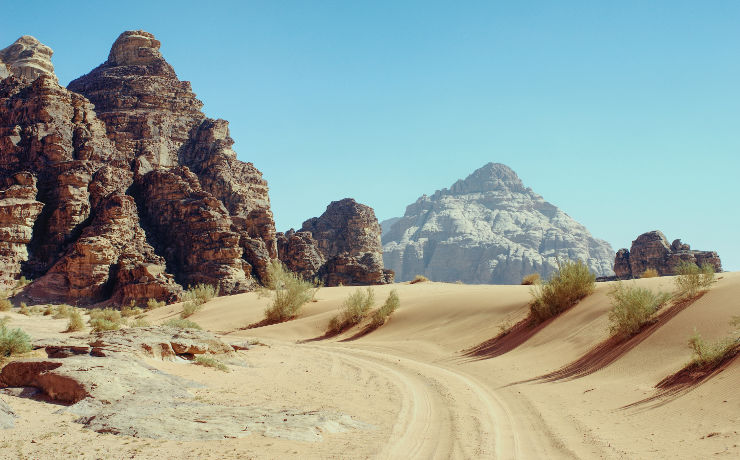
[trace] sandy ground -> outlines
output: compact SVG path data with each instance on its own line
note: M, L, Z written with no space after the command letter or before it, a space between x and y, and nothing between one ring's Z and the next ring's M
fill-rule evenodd
M347 414L371 426L342 433L324 433L320 442L297 441L258 435L237 439L186 442L144 439L91 432L74 423L72 415L55 413L60 407L38 400L0 395L20 416L14 429L0 432L0 458L440 458L606 458L653 459L740 458L740 359L712 378L686 392L633 405L656 394L655 383L680 369L691 357L686 341L695 328L708 340L728 335L730 317L740 314L740 273L724 273L711 291L655 329L648 337L621 351L611 363L591 369L576 378L520 383L557 370L583 356L608 337L609 283L600 283L595 293L504 354L481 351L476 356L464 352L498 335L500 324L514 324L526 314L530 294L526 286L475 286L439 283L399 284L374 288L380 302L391 289L397 289L402 305L388 323L371 333L358 337L359 327L329 339L321 339L328 322L354 287L322 288L296 321L246 330L247 326L260 320L267 301L251 293L215 299L190 318L229 341L256 340L263 344L239 353L244 365L231 365L229 373L187 364L149 360L156 368L206 385L192 391L200 401L281 409L328 410ZM65 321L11 314L11 326L23 328L36 337L53 335L64 329ZM181 306L163 307L146 315L154 324L178 315ZM638 280L640 285L671 291L672 278Z

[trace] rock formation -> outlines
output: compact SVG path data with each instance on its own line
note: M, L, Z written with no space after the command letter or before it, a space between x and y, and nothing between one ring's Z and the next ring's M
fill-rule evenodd
M694 263L698 265L708 264L712 266L717 273L722 271L721 261L717 253L713 251L703 251L691 250L689 244L683 244L679 238L669 245L668 240L662 232L656 230L645 233L632 242L631 249L621 248L616 254L614 265L614 271L617 278L638 278L648 269L654 269L662 276L676 274L676 268L683 262Z
M0 289L11 287L22 274L35 280L22 294L33 299L84 303L144 301L149 298L173 301L187 285L203 282L218 285L222 293L242 292L255 286L270 260L277 257L276 238L267 185L254 165L237 160L226 121L206 118L188 82L180 80L159 51L160 42L145 31L127 31L115 41L106 62L64 88L58 85L50 60L52 50L27 35L0 52L0 259Z
M381 230L373 209L357 202L353 199L347 198L339 201L332 202L321 216L312 218L304 222L302 228L297 232L292 230L284 234L278 234L279 258L292 270L300 274L307 279L311 279L315 276L322 280L326 286L349 285L387 284L393 282L393 272L383 268L382 248L380 238Z
M424 195L407 207L405 215L392 224L389 230L382 235L384 266L394 270L399 281L411 280L416 275L423 275L435 281L504 284L519 284L523 276L535 272L546 278L556 267L558 258L584 261L595 275L611 275L613 250L605 241L594 239L585 227L523 185L517 174L505 165L489 163L462 180L458 180L448 189L439 190L430 196Z

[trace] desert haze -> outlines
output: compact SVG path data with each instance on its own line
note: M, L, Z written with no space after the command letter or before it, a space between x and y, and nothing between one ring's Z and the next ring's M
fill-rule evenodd
M485 346L500 333L500 325L510 325L527 315L531 295L527 286L466 285L428 282L374 287L379 300L395 288L402 304L386 324L364 336L362 324L331 338L323 338L328 323L349 293L362 287L322 288L296 320L259 328L246 328L262 319L268 300L249 293L213 299L190 318L228 343L251 343L228 364L229 373L177 359L170 361L148 357L145 362L161 371L202 384L192 391L200 402L273 411L342 414L351 423L328 423L309 418L285 431L275 428L217 440L168 440L172 427L162 427L159 439L94 432L75 422L76 416L59 410L59 405L40 400L3 395L17 415L15 430L4 430L0 453L5 458L58 458L71 455L87 458L660 458L736 458L740 453L740 400L737 392L740 370L737 360L703 382L660 393L655 384L682 368L692 356L685 342L696 327L707 340L725 336L740 299L740 273L723 273L710 291L613 358L610 364L592 366L577 376L535 380L578 360L608 338L609 283L599 283L595 292L508 351ZM65 321L9 313L12 325L24 328L35 338L54 338L64 327ZM179 315L182 308L177 304L150 311L145 318L156 325ZM672 276L633 281L639 286L667 290L674 288ZM208 432L208 418L199 425Z

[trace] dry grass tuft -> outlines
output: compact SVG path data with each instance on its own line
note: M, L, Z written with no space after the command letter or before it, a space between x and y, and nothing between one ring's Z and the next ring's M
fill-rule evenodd
M71 311L69 314L67 328L64 332L75 332L83 330L85 326L83 318L81 314L77 311Z
M373 307L375 300L373 289L369 287L364 290L355 290L345 299L342 305L343 309L341 313L331 319L328 325L327 334L335 334L344 330L361 322L367 313Z
M5 357L29 352L31 349L30 336L19 328L15 329L8 329L4 320L0 324L0 357Z
M273 297L270 305L265 311L265 321L269 324L285 321L295 317L303 305L311 301L315 292L312 284L290 271L278 260L272 260L267 267L267 281L264 288L258 291L260 296Z
M162 324L162 326L175 328L178 329L191 329L202 330L202 327L193 321L180 318L172 318Z
M382 326L393 313L397 310L400 305L400 300L396 291L394 288L389 294L383 305L379 309L375 310L371 316L370 327L374 329Z
M659 276L659 274L657 270L653 268L647 268L640 276L640 278L654 278Z
M539 274L540 273L532 273L527 275L522 278L521 285L533 285L539 282L540 282L541 278Z
M424 282L426 282L431 281L428 278L423 275L416 275L412 281L411 280L410 284L414 284Z

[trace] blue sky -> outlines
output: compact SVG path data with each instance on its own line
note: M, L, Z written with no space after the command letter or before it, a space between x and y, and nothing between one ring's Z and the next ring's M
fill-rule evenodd
M0 22L0 48L26 33L55 49L53 61L62 85L103 63L115 38L124 30L145 29L162 41L162 52L183 80L190 80L209 117L229 119L239 158L254 163L267 178L278 231L300 226L305 219L322 214L328 202L350 196L374 208L380 220L400 215L419 196L448 186L489 161L509 164L530 187L617 248L628 246L639 234L656 228L699 249L717 249L727 270L740 270L740 32L740 1L515 2L355 1L167 2L25 2L6 2Z

